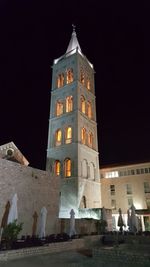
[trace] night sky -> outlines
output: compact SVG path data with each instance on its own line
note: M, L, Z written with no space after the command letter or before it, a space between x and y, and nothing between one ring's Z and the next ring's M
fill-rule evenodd
M100 165L141 161L150 159L150 62L149 52L150 48L150 25L148 1L130 1L123 6L122 1L66 1L34 1L30 0L8 1L1 0L0 5L0 145L13 141L29 161L31 166L44 169L45 165L47 142L52 69L53 60L64 54L70 41L72 30L72 23L76 24L76 32L82 51L93 64L95 71L96 98L100 161Z

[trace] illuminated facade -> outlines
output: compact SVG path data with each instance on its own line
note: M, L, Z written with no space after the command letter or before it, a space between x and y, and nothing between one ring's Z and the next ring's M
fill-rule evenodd
M81 49L76 36L75 29L73 31L70 42L66 52L63 56L55 60L53 66L50 115L48 139L47 154L47 160L46 169L53 174L61 177L60 217L66 217L70 216L70 210L74 208L77 218L78 208L86 207L87 208L101 208L100 182L97 135L96 113L95 100L94 77L94 71L93 66L82 53Z
M127 210L130 209L131 205L134 204L141 226L143 231L146 230L150 230L150 162L144 162L146 163L141 163L129 165L119 165L102 168L100 169L101 177L101 188L102 206L112 209L112 211L114 222L114 230L117 225L118 215L118 209L121 208L126 226L127 226Z

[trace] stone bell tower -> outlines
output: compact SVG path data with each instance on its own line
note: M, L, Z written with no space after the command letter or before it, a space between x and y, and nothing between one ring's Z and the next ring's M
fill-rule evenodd
M96 112L95 99L94 76L94 71L93 66L82 52L76 34L74 26L73 31L66 53L59 58L54 60L53 66L50 115L47 154L47 161L46 168L54 175L61 177L60 211L59 217L64 218L70 216L70 210L74 209L77 218L78 210L80 208L100 208L101 204L100 181L98 151Z

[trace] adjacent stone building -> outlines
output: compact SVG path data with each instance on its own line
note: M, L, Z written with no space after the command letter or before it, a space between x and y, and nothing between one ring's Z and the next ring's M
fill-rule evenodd
M18 210L18 221L23 223L23 229L21 234L27 235L31 235L33 232L32 228L33 226L35 213L38 216L37 221L36 234L38 234L40 216L40 212L43 207L46 207L47 211L47 215L46 232L47 234L59 232L59 224L58 217L59 209L60 187L60 182L59 177L50 176L49 172L48 172L30 167L27 166L28 162L22 154L17 148L13 142L11 142L5 145L0 146L0 222L2 219L2 217L5 211L5 208L8 201L11 203L14 194L17 194L18 200L17 206Z

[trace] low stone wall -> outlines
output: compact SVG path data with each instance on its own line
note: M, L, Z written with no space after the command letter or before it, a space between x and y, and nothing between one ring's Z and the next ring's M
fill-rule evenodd
M93 260L95 259L96 261L108 263L112 262L131 264L133 263L135 267L136 262L138 265L149 266L150 266L150 255L145 253L141 254L129 251L121 250L120 250L117 248L105 248L107 249L99 248L93 248Z
M73 240L64 242L52 243L49 244L41 247L23 248L23 249L4 251L0 252L0 261L5 261L20 258L29 256L33 256L43 254L55 253L65 251L82 248L84 247L84 239L75 239Z

